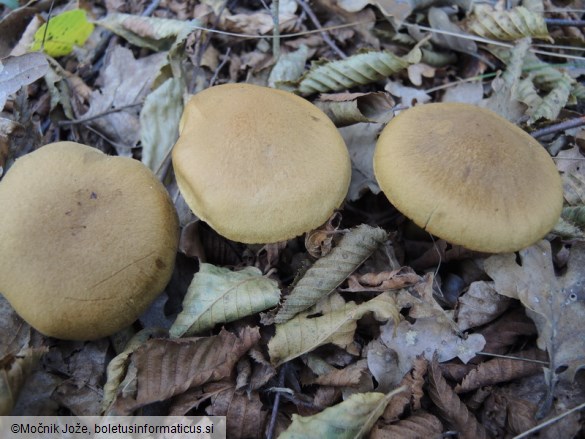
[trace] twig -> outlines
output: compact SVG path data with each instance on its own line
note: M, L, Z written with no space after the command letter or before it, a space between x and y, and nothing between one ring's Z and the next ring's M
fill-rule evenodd
M322 30L322 25L308 4L303 0L296 0L297 3L309 17L313 24L317 29ZM321 34L323 39L338 56L343 59L347 59L347 56L335 43L328 33L322 31Z
M545 366L549 366L549 362L535 359L532 359L514 356L508 355L501 355L493 353L489 353L478 351L480 352L476 352L477 355L480 355L493 357L506 359L522 361L534 363L541 364Z
M231 51L231 47L228 47L225 53L221 62L215 70L213 75L209 82L209 87L213 86L218 75L221 70L227 62L229 60L229 56Z
M141 16L142 16L146 17L151 15L158 7L160 3L160 0L153 0L147 8L142 12Z
M527 437L532 434L554 423L575 412L581 410L585 408L585 403L583 403L567 411L544 422L514 437L513 439L521 439Z
M562 26L581 27L585 27L585 20L579 20L563 19L545 18L544 20L547 25L552 26Z
M547 135L556 133L567 129L574 128L585 125L585 115L577 118L569 120L540 129L534 131L530 133L534 138L538 138L543 137Z
M275 62L277 61L280 55L280 36L279 13L279 0L272 0L271 8L272 12L273 26L273 40L272 44L273 56Z
M281 394L277 391L275 398L272 410L271 418L269 428L267 434L267 439L272 439L274 434L278 412ZM278 387L282 388L284 385L285 376L286 372L287 364L286 362L282 367L279 374Z
M117 112L122 111L126 109L142 105L142 102L135 103L126 105L116 108L91 116L84 118L82 118L71 120L57 122L59 126L65 126L85 123L105 116Z

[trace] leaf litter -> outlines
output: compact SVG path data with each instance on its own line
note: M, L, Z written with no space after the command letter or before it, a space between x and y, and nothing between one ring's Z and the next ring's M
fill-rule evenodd
M47 35L60 46L45 47L57 60L37 52L27 53L41 22L33 17L36 12L47 18L48 1L0 13L1 52L0 97L4 123L0 135L0 165L4 173L19 156L54 139L83 141L108 152L142 160L165 182L178 207L182 205L167 160L177 134L182 105L189 94L223 82L250 82L298 92L323 109L342 131L350 152L354 174L347 202L327 225L300 239L258 247L229 242L182 209L183 236L175 273L167 289L139 324L110 338L87 343L47 340L23 322L0 297L0 408L3 414L71 413L76 414L129 414L146 407L164 414L226 415L229 437L383 437L436 437L453 430L461 437L512 437L583 403L583 320L583 212L585 187L582 169L583 128L560 128L541 140L558 159L567 201L563 221L547 239L514 255L480 255L439 240L433 241L401 216L378 191L370 160L379 131L400 109L425 102L462 101L486 106L534 131L582 115L583 60L555 47L584 41L582 27L554 25L550 16L579 20L579 16L548 2L531 1L510 8L459 1L448 6L432 1L320 1L300 7L296 1L280 2L281 58L273 59L270 46L274 23L270 12L249 1L226 5L209 0L197 4L167 0L146 5L120 2L85 2L77 34L68 35L55 20ZM576 412L541 430L545 437L576 437L584 431ZM56 3L56 17L67 10Z

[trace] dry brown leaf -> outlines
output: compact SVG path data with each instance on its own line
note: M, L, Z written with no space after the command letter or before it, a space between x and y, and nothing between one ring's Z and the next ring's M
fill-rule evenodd
M161 67L166 61L167 53L159 53L138 59L134 58L131 50L118 45L109 54L107 58L107 65L100 77L102 88L91 93L89 110L82 116L84 119L99 115L101 116L88 123L98 130L118 146L117 150L119 155L130 156L130 148L137 146L140 137L139 107L128 108L122 111L112 112L110 110L138 103L144 99Z
M341 219L341 215L339 212L335 212L323 226L306 234L305 239L305 247L311 256L317 259L325 256L330 253L333 245L333 239L337 234Z
M450 323L443 319L435 317L417 319L413 325L405 319L397 325L387 324L382 329L381 340L398 354L399 368L403 373L408 372L413 366L415 360L418 355L424 355L428 360L432 357L434 352L437 352L440 361L447 361L458 356L465 364L483 348L485 341L480 334L471 334L465 339L459 337L453 330Z
M535 417L538 408L537 405L525 400L515 398L508 401L507 410L506 426L511 433L517 435L533 427L537 424Z
M516 309L507 313L493 323L482 329L480 332L486 340L486 344L483 349L484 352L497 354L501 354L508 352L508 348L516 343L519 338L529 336L536 334L536 328L534 324L526 315L523 309Z
M411 413L421 409L421 400L424 395L423 387L425 383L424 379L427 372L429 363L425 358L419 357L414 361L413 369L403 377L399 387L405 386L408 390L395 396L390 402L383 413L382 417L385 421L390 422L395 421L399 416L403 415L407 407Z
M423 412L417 412L407 418L389 426L382 427L378 426L373 429L370 434L369 439L416 439L434 437L440 436L443 430L443 426L440 420L435 416L429 413Z
M455 387L455 392L460 393L466 392L477 389L481 387L488 386L536 374L541 373L543 368L543 364L534 362L508 358L495 358L481 364L467 375L460 384ZM546 361L547 358L544 352L535 349L516 353L512 356L531 360Z
M464 331L470 328L481 326L494 320L504 312L511 303L510 299L497 293L493 287L493 282L478 281L471 284L467 292L458 299L459 304L457 316L457 322L460 330Z
M485 429L461 401L458 396L448 384L441 374L438 361L435 357L430 365L428 383L429 396L441 414L452 426L458 432L461 439L488 439L488 435Z
M128 414L140 407L153 402L162 401L179 394L190 388L200 386L206 383L220 380L230 375L237 362L260 338L259 328L245 328L236 335L222 329L219 335L208 337L177 339L154 339L147 342L132 354L131 361L137 368L137 381L135 394L118 397L114 402L114 407L118 414Z
M325 386L340 387L350 387L357 386L360 382L362 375L367 372L367 360L360 360L342 369L335 369L331 371L304 382L305 385L316 384Z
M374 92L372 93L346 93L322 94L314 103L327 114L337 127L342 127L358 123L387 123L392 117L392 110L396 103L389 94L385 92Z
M226 423L227 437L235 439L257 437L262 437L268 412L263 409L263 404L257 392L238 394L235 388L231 387L213 395L211 399L212 403L206 410L207 414L211 416L226 416ZM217 383L220 387L223 383Z
M375 273L367 273L362 275L356 274L351 275L348 279L348 287L341 290L351 292L376 291L381 292L391 290L399 289L416 284L421 281L421 277L415 273L413 269L409 267L402 267L397 270Z
M0 358L0 416L6 416L10 415L13 409L20 390L31 371L37 364L40 359L49 349L45 347L40 348L31 348L25 349L18 354L7 357Z
M552 372L562 366L567 366L566 372L561 375L572 381L577 370L585 366L585 327L582 323L585 319L585 294L582 287L585 280L582 268L585 264L585 243L576 243L572 246L565 275L557 279L553 266L550 243L545 240L520 252L520 266L516 261L515 254L496 255L487 259L484 264L486 272L494 280L498 293L520 300L527 309L527 313L537 326L539 335L538 346L542 349L548 349Z

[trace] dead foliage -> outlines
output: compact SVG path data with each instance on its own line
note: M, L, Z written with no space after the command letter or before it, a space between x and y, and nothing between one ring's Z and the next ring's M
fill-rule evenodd
M585 332L585 184L583 115L585 93L581 53L570 48L583 47L582 2L524 1L520 4L422 1L316 0L280 0L279 40L273 40L274 20L264 2L242 0L231 2L162 0L157 2L104 0L79 2L55 1L52 17L81 7L88 20L66 23L68 28L93 28L83 41L57 24L44 51L27 53L47 16L51 1L22 2L13 10L0 5L0 179L18 158L56 139L88 144L108 153L140 160L164 182L175 203L182 229L176 266L170 284L135 325L111 337L91 342L71 342L44 337L24 322L0 295L0 415L76 414L83 415L165 414L226 416L229 438L318 437L430 438L453 436L472 439L513 437L536 427L541 437L561 438L584 437L582 411L568 412L584 402ZM245 245L227 240L193 215L179 194L169 159L187 96L217 84L247 82L295 92L320 107L337 124L351 156L353 176L346 202L322 227L290 241L261 245ZM485 106L536 135L556 161L563 180L565 201L562 219L546 239L516 253L490 256L430 236L394 209L379 190L371 161L379 133L397 110L422 103L451 101Z

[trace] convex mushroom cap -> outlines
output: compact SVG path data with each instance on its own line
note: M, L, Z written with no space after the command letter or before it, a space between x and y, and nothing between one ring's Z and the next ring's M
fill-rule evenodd
M64 339L88 340L110 335L135 321L167 284L172 274L178 241L178 219L173 205L164 187L142 163L129 158L107 156L95 148L71 142L60 142L45 146L17 160L0 183L0 290L18 314L32 326L46 335Z
M207 89L193 96L186 105L180 124L180 136L174 147L172 158L178 186L186 202L196 215L206 222L220 234L232 240L247 243L269 243L291 239L323 224L342 203L349 187L351 168L348 151L342 138L334 125L322 111L307 101L288 92L246 84L226 84Z
M550 155L536 140L519 128L490 110L459 103L436 103L417 106L403 112L389 122L380 135L374 155L374 169L376 178L382 190L394 206L418 225L438 237L473 250L494 253L515 251L528 246L545 236L559 219L563 202L563 194L560 176Z

